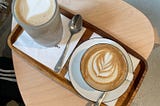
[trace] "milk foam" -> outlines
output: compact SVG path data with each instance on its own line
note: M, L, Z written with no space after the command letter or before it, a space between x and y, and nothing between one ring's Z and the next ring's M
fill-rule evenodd
M16 0L16 5L15 9L17 17L19 17L24 23L36 26L39 25L41 25L49 21L53 16L56 9L56 4L55 0Z
M123 83L126 77L128 70L128 69L125 58L121 52L115 47L111 45L105 44L97 44L87 50L87 52L83 55L81 63L81 69L82 75L86 82L91 86L96 89L105 91L108 90L112 90L116 88L121 84Z
M90 74L96 81L101 83L106 82L104 83L113 81L117 78L118 74L118 64L114 61L113 61L114 59L112 58L114 58L112 53L108 51L106 52L105 50L102 50L98 51L91 56L88 63L90 64L88 65L92 67L88 67L90 68L88 69ZM97 77L103 77L103 79L99 78ZM96 76L94 76L95 74L93 73L96 73Z
M51 6L50 0L27 0L28 9L29 9L28 13L26 18L28 19L32 17L33 16L41 14L47 11L48 9L49 11L50 4Z

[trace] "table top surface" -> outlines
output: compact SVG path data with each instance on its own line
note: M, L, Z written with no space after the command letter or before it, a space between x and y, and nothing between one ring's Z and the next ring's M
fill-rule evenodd
M58 0L59 3L62 8L74 14L78 13L81 14L85 21L91 23L102 30L112 35L134 50L146 59L147 59L151 52L154 44L154 35L153 28L150 22L147 17L138 10L133 7L125 2L121 0L65 0ZM65 104L65 105L69 106L74 104L78 106L82 106L87 104L86 100L80 98L73 93L72 93L61 86L41 73L40 74L39 70L32 65L30 64L23 58L13 51L13 58L16 76L19 88L23 98L26 105L37 106L37 105L42 106L48 106L57 104L60 106Z

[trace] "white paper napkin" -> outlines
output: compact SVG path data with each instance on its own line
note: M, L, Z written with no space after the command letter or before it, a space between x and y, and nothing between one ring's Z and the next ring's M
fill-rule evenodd
M13 45L13 46L17 48L29 56L41 63L53 70L60 57L61 56L64 49L69 38L70 34L69 27L68 29L68 24L70 20L66 17L62 15L61 15L63 26L63 36L61 42L58 44L59 48L57 47L49 47L51 48L44 47L40 45L34 41L33 40L25 31L23 31L19 38L16 41ZM66 56L64 59L64 62L62 66L64 66L65 63L80 39L84 33L86 29L83 27L81 31L74 35L71 40L69 46Z

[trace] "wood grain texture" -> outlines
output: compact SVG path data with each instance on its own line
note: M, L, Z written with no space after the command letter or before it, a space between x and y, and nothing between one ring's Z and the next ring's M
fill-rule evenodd
M153 47L154 43L154 33L153 28L150 22L147 17L138 10L125 2L121 0L58 0L60 6L71 12L75 14L81 14L84 19L85 20L90 23L91 23L99 28L104 31L108 33L118 39L131 48L135 50L146 59L148 58Z
M154 35L152 26L148 19L140 12L136 9L129 5L123 1L119 0L57 0L62 8L74 14L80 13L83 16L84 20L92 24L98 28L111 35L122 42L129 47L134 50L146 59L148 58L153 47L154 41ZM67 89L63 87L55 81L49 78L41 72L41 71L22 56L18 54L13 50L13 58L15 70L16 75L19 88L26 105L29 106L51 106L55 105L62 106L72 106L73 104L77 106L84 106L90 103L81 97L71 92ZM139 88L142 81L141 78L137 79L137 83L132 86L137 86L136 91L133 91L134 97L136 93ZM119 100L117 105L123 103ZM139 75L143 75L144 79L144 73ZM126 97L126 94L122 99ZM15 40L15 38L12 39Z
M13 54L13 59L15 64L14 65L16 71L15 72L17 76L16 77L17 79L21 79L22 80L18 80L18 85L25 103L26 105L27 106L54 106L52 105L63 106L71 106L74 104L77 106L86 106L84 105L88 103L88 101L86 101L79 96L76 95L65 88L58 84L54 81L50 79L43 74L39 72L39 69L38 69L30 64L31 63L27 63L26 60L21 57L14 52L12 52Z

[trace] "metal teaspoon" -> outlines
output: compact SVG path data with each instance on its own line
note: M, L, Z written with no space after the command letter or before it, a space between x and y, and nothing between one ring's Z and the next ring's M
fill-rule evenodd
M69 23L69 29L71 34L68 41L67 42L66 46L59 60L54 68L55 71L58 72L59 72L62 67L63 62L65 57L68 50L69 44L72 37L75 33L79 32L82 28L82 19L81 15L78 14L74 16L73 17Z

